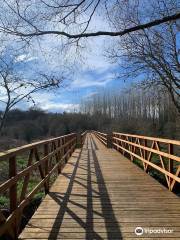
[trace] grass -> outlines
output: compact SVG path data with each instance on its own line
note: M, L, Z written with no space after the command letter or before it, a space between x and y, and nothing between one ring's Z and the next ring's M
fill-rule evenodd
M33 172L31 172L30 178L29 180L26 194L30 193L39 183L42 180L38 168L37 170L33 170ZM9 166L9 161L3 160L5 161L0 162L0 174L1 178L0 180L0 184L6 181L9 177L8 178ZM17 172L19 172L26 168L27 166L28 160L27 162L28 157L27 155L23 155L21 156L17 156ZM3 193L0 197L0 208L9 208L9 198L8 189L7 191ZM17 183L17 198L20 199L21 194L24 181L24 178L21 178ZM45 195L43 187L34 195L33 199L39 198L43 198ZM56 172L55 174L52 174L49 180L49 181L50 187L57 177L57 176ZM36 160L32 161L35 162L35 161Z
M27 165L27 158L26 160L25 156L18 156L17 159L17 165L19 169L24 169Z
M142 169L144 169L143 166L143 165L142 161L136 158L136 160L135 158L133 162L137 165Z
M166 186L167 188L167 184L166 179L164 174L150 166L148 168L148 172L150 176L151 176L161 183L162 184ZM152 154L151 161L149 162L153 163L158 166L162 168L161 161L158 155L156 154ZM142 161L137 158L135 158L133 162L142 169L144 170L143 163ZM169 161L167 158L163 158L163 162L166 170L168 171L168 167ZM178 165L179 164L174 161L173 172L174 173L176 172ZM165 149L161 148L161 151L165 152Z
M22 230L38 207L41 202L43 197L45 196L44 187L43 185L42 188L38 190L31 200L28 204L23 210L23 217L22 217L20 229ZM35 187L39 184L42 179L38 167L35 169L30 173L30 177L28 183L26 194L26 196L35 189ZM8 217L10 212L9 210L10 204L9 189L8 189L0 195L0 209L3 209L4 213L6 213L6 218ZM9 161L10 160L6 159L2 161L0 161L0 185L5 182L9 179ZM28 153L26 153L19 156L16 156L17 169L17 173L18 173L27 168L28 164L28 160L29 156ZM24 183L25 177L20 177L22 178L18 180L17 185L17 194L18 204L20 203L20 199ZM50 187L57 177L57 173L53 173L49 179L49 186L50 184ZM38 149L39 157L41 159L43 155L43 149L39 148L41 149ZM36 162L38 159L37 160L34 153L33 155L33 159L32 164ZM55 158L53 158L51 162L51 163L53 167L56 163ZM3 235L0 239L0 240L9 239L8 236L6 239Z
M38 171L33 171L33 172L30 177L27 190L27 194L31 192L37 185L41 180L41 179L40 175ZM5 161L0 162L0 176L1 176L0 180L0 184L6 181L9 177L8 178L9 166L9 161L7 160L3 160ZM17 156L17 172L19 172L26 168L27 166L27 155L23 155L21 156ZM8 191L7 191L0 195L0 208L9 208L9 196ZM18 199L20 198L24 181L24 178L23 178L17 182L17 195ZM43 189L42 189L36 193L33 198L33 199L37 198L41 198L45 196Z
M0 208L8 208L9 204L9 198L8 197L3 195L4 196L0 196Z
M0 196L0 209L5 208L9 208L9 198L8 194L6 194ZM27 193L29 193L36 187L40 180L36 178L32 179L30 179L28 185ZM24 180L20 180L17 185L17 193L18 199L20 198ZM42 198L46 195L45 194L43 190L42 188L41 190L36 193L33 198L33 199L38 198Z
M33 178L29 180L27 191L27 193L29 193L37 186L40 181L40 179L36 177L33 177ZM19 198L21 194L24 181L22 180L18 182L17 189L17 194L18 198ZM37 198L41 197L44 197L45 195L43 190L40 190L39 192L34 195L34 198L39 197Z

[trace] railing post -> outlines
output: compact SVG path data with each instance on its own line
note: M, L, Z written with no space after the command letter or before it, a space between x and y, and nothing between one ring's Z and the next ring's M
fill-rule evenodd
M74 150L73 146L74 144L74 140L73 140L75 136L73 136L75 135L71 136L71 141L72 141L70 145L70 150L71 148L70 155L71 157Z
M15 183L11 186L9 190L10 206L10 213L12 213L15 209L16 211L17 205L17 182ZM9 158L9 179L10 179L15 176L16 176L17 172L16 156L14 156ZM18 234L18 229L17 222L18 224L17 214L15 220L13 224L14 225L13 227L15 240L17 238Z
M148 154L146 149L145 151L144 149L144 157L147 161L147 154ZM148 146L147 143L147 139L144 139L144 146L147 147Z
M62 152L62 156L66 155L65 154L65 146L64 148L65 141L65 137L63 137L62 140L62 147L63 145ZM63 166L65 163L65 158L63 158Z
M144 149L144 158L146 161L148 157L148 153L147 150ZM148 166L145 162L144 166L144 170L147 174L148 172ZM144 147L148 147L147 140L148 139L144 139Z
M173 160L169 158L168 165L168 169L170 173L173 173ZM173 146L173 144L169 143L168 146L168 153L172 155L173 155L174 151ZM168 176L169 182L169 190L171 190L171 185L172 179L169 177Z
M73 152L77 146L78 136L77 132L76 134L75 139L73 142L73 144L75 144L74 148L73 146Z
M68 150L68 146L65 146L64 149L64 154L68 153L67 152ZM68 140L67 138L69 137L65 136L64 139L64 144L66 144ZM68 156L66 155L65 160L65 164L66 164L68 160Z
M47 158L47 160L45 162L45 176L48 175L49 171L49 158ZM44 156L46 157L49 153L49 151L48 144L45 144L44 147ZM49 179L47 179L46 184L45 193L46 195L49 191Z
M71 157L72 153L72 148L73 142L72 142L70 143L69 144L69 151L70 149L69 157ZM69 141L72 141L73 137L71 136Z
M59 158L61 162L60 167L60 168L62 172L63 164L62 158L63 156L63 150L62 145L63 147L63 140L64 139L60 138L60 144L61 148L59 154Z
M9 192L10 198L10 212L12 212L16 209L17 205L17 183L16 183L11 187L10 188ZM17 172L16 161L16 157L14 156L10 158L9 159L9 178L11 178L15 176L16 176Z
M82 147L83 138L81 134L82 133L77 133L76 138L77 147L80 148Z
M69 145L70 144L66 145L65 150L66 148L65 152L66 150L66 164L68 161L69 155L68 151L69 149ZM65 137L65 144L67 144L69 140L69 136Z
M80 137L80 147L82 148L83 147L84 139L84 135L81 134Z
M112 137L112 132L111 132L107 134L107 148L112 148L113 147L112 140L113 140Z
M61 157L60 150L58 150L57 155L57 162L58 164L61 160ZM61 147L61 143L59 138L57 144L57 148L60 148ZM61 166L59 163L58 170L58 174L62 173L61 172Z

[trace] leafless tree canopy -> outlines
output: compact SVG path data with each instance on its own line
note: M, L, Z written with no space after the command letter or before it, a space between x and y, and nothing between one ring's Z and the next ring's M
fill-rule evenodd
M124 71L118 76L122 79L138 77L141 85L145 87L158 86L158 89L166 89L168 95L180 113L179 93L180 85L180 78L179 73L180 69L179 56L179 45L178 40L180 25L179 27L180 9L179 0L154 0L150 1L128 0L117 0L115 1L101 0L30 0L26 1L22 0L0 0L1 9L0 16L0 31L1 37L8 37L13 35L13 37L27 42L35 38L41 39L42 36L47 35L58 36L58 39L66 38L78 43L81 38L85 38L99 36L103 35L108 36L117 36L113 40L113 47L108 50L108 55L111 61L119 62ZM13 63L3 64L0 70L1 84L1 88L5 89L7 96L5 103L8 110L18 102L25 98L31 99L31 94L41 89L50 89L60 85L62 78L56 81L53 75L48 76L43 73L36 79L26 79L22 76L19 77L12 69ZM91 24L93 19L98 14L102 15L108 24L97 31L96 32ZM31 90L23 95L16 94L26 87Z
M144 29L138 32L129 34L126 37L122 38L115 42L113 48L108 53L111 60L119 63L122 68L122 71L119 77L123 79L132 78L139 79L142 87L147 88L162 86L167 89L174 104L180 113L180 75L179 48L178 37L179 39L179 28L180 26L178 20L173 22L166 22L165 24L149 29ZM134 5L134 10L133 14L128 7L124 7L125 16L118 8L111 16L112 22L117 28L121 25L126 26L133 22L137 24L140 22L140 16L138 8L138 5ZM178 9L178 1L167 1L163 0L154 2L149 10L149 14L154 15L163 16L171 13L174 9Z
M17 64L16 60L18 56L15 55L7 58L3 52L1 52L0 61L0 91L1 99L0 97L1 109L2 109L0 119L0 134L4 126L7 116L10 110L19 103L24 100L31 102L35 104L33 97L33 94L42 90L49 91L57 88L62 85L62 84L66 76L62 74L57 76L52 73L47 74L44 72L37 72L31 76L26 76L18 70L16 64Z
M93 117L93 118L96 123L96 128L99 130L108 132L109 131L119 131L132 133L137 134L152 135L154 134L155 136L163 134L168 135L174 138L179 138L179 134L178 129L179 125L178 120L178 115L176 109L166 88L158 86L154 87L150 89L146 90L134 86L132 87L127 87L127 89L120 91L110 89L110 90L99 91L89 98L82 102L81 107L81 111L86 114L88 114Z
M104 11L106 16L109 17L111 12L117 7L123 10L123 6L128 4L129 6L138 1L126 0L111 1L105 0L68 0L64 1L60 0L32 0L28 1L20 0L14 0L10 1L6 0L1 0L0 30L5 33L16 35L20 37L30 37L51 34L62 36L69 38L78 39L84 37L91 37L104 35L107 36L122 36L129 33L149 28L169 21L173 21L180 18L180 12L176 9L175 9L163 16L148 17L146 21L141 21L137 23L132 23L131 25L124 28L114 29L113 27L111 31L107 31L104 29L95 32L89 28L89 26L93 17L100 8L100 15Z

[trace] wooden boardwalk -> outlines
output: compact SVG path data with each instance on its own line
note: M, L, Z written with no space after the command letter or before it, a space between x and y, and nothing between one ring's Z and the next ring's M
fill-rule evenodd
M180 203L178 197L171 192L135 165L128 160L115 150L107 148L91 134L87 134L86 140L82 150L78 149L76 150L51 188L50 192L45 198L18 239L130 239L180 239ZM137 236L134 231L136 227L142 227L144 231L143 235ZM168 233L147 233L148 229L162 231L168 231Z

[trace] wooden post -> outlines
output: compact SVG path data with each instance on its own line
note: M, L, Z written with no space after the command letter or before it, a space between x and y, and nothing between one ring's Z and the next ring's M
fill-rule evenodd
M75 145L72 150L72 154L73 153L77 145L77 133L76 135L71 138L75 138L72 143L72 147L75 143Z
M144 159L148 160L147 159L147 150L144 149ZM147 139L144 139L144 146L147 147Z
M112 148L113 147L112 140L112 132L111 132L107 134L107 148Z
M10 187L9 191L10 199L10 212L12 213L17 207L17 182L16 182ZM13 178L12 177L16 176L17 173L16 158L14 155L13 157L9 158L9 178Z
M173 173L173 160L169 158L168 165L168 169L170 173ZM173 146L173 144L169 143L168 146L168 153L172 155L173 155L174 151ZM170 177L168 177L169 181L169 190L171 190L171 186L172 180Z
M49 157L45 162L45 176L48 175L49 171ZM44 147L44 156L47 156L49 152L48 144L45 144ZM49 179L47 179L46 184L45 193L46 195L49 191Z
M76 142L77 148L81 148L83 143L83 135L82 137L81 133L77 133L76 136Z
M68 158L71 157L72 153L72 148L71 150L73 143L74 142L70 142L68 145L68 152L70 150L68 157ZM72 136L71 136L68 141L71 141L72 140Z
M59 154L59 160L61 163L60 164L60 168L62 172L63 164L62 160L63 154L63 149L61 148ZM63 139L61 137L60 139L60 145L62 148L63 143Z
M10 213L12 213L15 209L16 211L17 205L17 182L16 182L10 187L9 191L10 205ZM9 158L9 179L10 179L15 176L16 176L17 172L16 156L14 156ZM13 221L13 230L15 239L17 238L18 234L18 224L17 226L18 220L16 216L14 223Z
M84 136L80 134L79 138L79 142L81 149L83 145ZM77 137L77 142L78 140L78 135Z
M64 143L65 145L68 141L68 137L66 137L68 136L64 137ZM68 146L67 146L63 149L65 150L64 154L66 154L68 150ZM67 163L68 159L68 158L67 154L65 158L65 163Z
M62 147L63 152L62 150L63 154L63 158L65 154L66 152L64 145L65 143L65 137L62 138L62 142L63 148ZM64 157L63 159L63 166L65 163L65 159Z
M69 148L70 150L71 144L68 142L72 139L71 138L69 135L67 138L68 145L67 146L67 150L68 154L67 155L67 162L69 158L71 156L70 153Z
M61 154L60 150L58 150L57 155L57 162L58 164L61 160ZM62 140L58 139L57 146L57 148L60 148L61 146L61 141ZM61 172L61 163L58 167L58 174L62 173Z
M144 159L147 160L148 154L147 150L144 149ZM148 166L145 162L144 166L144 170L147 174L148 170ZM147 139L144 139L144 146L147 147Z

